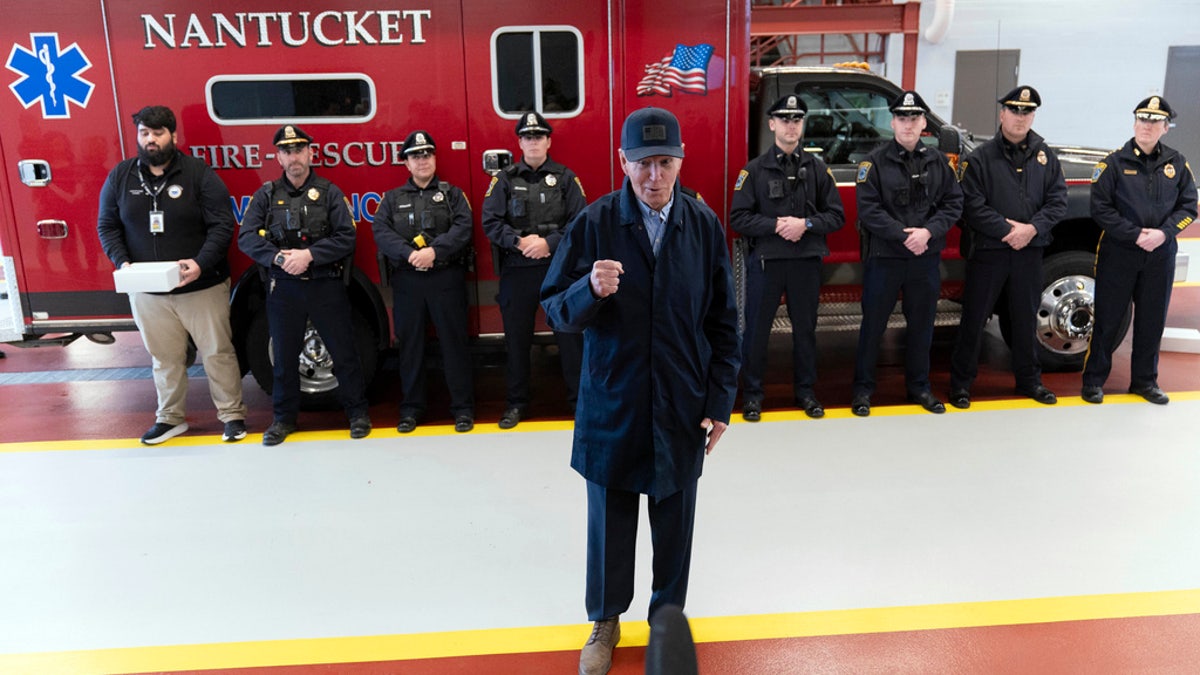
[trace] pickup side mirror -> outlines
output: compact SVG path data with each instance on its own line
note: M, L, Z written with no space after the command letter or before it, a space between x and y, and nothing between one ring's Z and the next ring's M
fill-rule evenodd
M512 152L502 149L485 150L482 159L482 169L491 176L495 176L501 171L513 163Z
M963 151L963 145L962 130L949 124L940 127L938 137L938 148L941 153L948 155L960 155Z

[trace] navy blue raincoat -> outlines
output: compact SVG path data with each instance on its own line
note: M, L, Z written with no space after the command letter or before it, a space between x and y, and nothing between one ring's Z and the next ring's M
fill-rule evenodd
M575 424L571 466L588 480L609 488L648 494L660 500L671 495L701 475L706 438L702 419L728 422L735 398L740 353L732 275L724 229L713 211L675 186L673 203L658 257L653 253L632 188L626 179L621 189L598 199L572 220L551 262L540 296L553 330L584 333L584 355ZM617 293L601 300L593 294L588 280L594 260L618 260L624 267Z

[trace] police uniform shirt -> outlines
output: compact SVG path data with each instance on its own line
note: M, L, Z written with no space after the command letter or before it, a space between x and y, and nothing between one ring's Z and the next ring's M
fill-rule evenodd
M963 197L953 171L943 153L919 143L911 153L896 141L892 140L871 152L859 166L856 180L859 223L867 240L866 256L912 258L912 253L903 246L908 236L904 228L926 228L932 233L925 256L936 256L944 248L946 235L962 213Z
M522 160L500 172L492 179L483 201L481 223L484 231L490 241L507 253L506 264L549 265L549 259L530 260L524 257L519 250L519 239L530 234L540 234L546 241L551 253L555 251L566 226L586 205L586 198L577 175L570 169L548 157L536 170ZM536 214L513 214L514 207L536 212L540 203L547 198L553 202L547 205L548 211L557 212L557 217L551 217L552 223L533 223L530 218L537 219ZM550 224L557 227L538 232L524 231L521 227L521 220L530 220L525 224L527 228ZM524 202L518 206L514 204L515 199Z
M295 242L290 245L282 245L273 241L270 233L272 200L278 181L266 183L256 191L247 207L238 239L238 244L242 251L258 264L270 269L272 275L287 276L273 261L282 248L306 248L313 258L306 276L321 268L329 268L332 275L332 266L353 255L356 241L356 226L350 211L348 200L337 186L318 177L315 171L310 171L308 178L299 188L294 187L284 174L280 178L282 189L290 198L300 197L323 208L329 221L328 235L317 239Z
M1091 216L1104 230L1103 241L1138 250L1136 242L1143 228L1158 229L1173 239L1197 217L1197 188L1191 167L1179 152L1161 143L1149 154L1143 153L1132 138L1120 149L1108 156L1093 170L1091 196Z
M1013 229L1006 219L1032 224L1038 232L1027 246L1044 247L1052 241L1051 230L1067 213L1067 189L1062 168L1057 156L1035 132L1029 131L1023 143L1013 145L999 132L960 161L958 171L964 199L964 228L962 246L964 256L969 257L974 250L1011 248L1002 240Z
M404 184L386 192L376 212L373 228L377 248L396 266L409 269L408 259L418 248L413 241L414 236L422 233L421 223L417 222L421 213L429 212L433 218L446 218L445 230L431 237L427 244L435 250L435 265L439 266L461 262L472 240L472 222L470 205L463 191L457 187L443 182L435 175L425 188L418 187L410 177Z
M829 254L825 236L841 228L845 221L843 206L832 173L821 159L800 149L790 155L773 145L766 152L750 161L740 173L735 183L730 213L730 226L736 233L751 239L756 256L767 259L822 257ZM805 218L808 230L798 242L791 242L776 234L776 220L784 215Z

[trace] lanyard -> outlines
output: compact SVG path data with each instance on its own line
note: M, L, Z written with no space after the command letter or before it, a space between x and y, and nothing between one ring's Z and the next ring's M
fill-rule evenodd
M164 174L162 183L155 190L151 190L146 182L141 167L140 158L137 162L137 173L139 180L144 191L152 197L153 206L152 211L158 211L157 198L166 185L167 182Z

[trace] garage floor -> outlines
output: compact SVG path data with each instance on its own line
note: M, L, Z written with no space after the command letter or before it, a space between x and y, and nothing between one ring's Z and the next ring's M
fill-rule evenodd
M582 607L585 509L583 481L567 467L570 439L552 357L538 359L540 417L505 433L496 428L503 392L501 368L481 362L478 372L479 424L470 434L454 434L446 411L409 436L396 434L396 386L384 380L373 386L375 432L365 440L349 441L340 412L306 412L300 434L272 449L257 442L270 417L269 399L247 378L250 438L224 445L201 376L189 382L190 433L151 449L135 439L153 420L153 385L146 375L112 379L150 363L135 335L121 335L113 347L79 343L64 349L4 349L0 376L0 673L570 673L589 632ZM818 421L790 409L786 342L773 343L773 371L763 423L735 423L708 462L700 487L689 613L704 673L1194 673L1200 656L1200 444L1191 421L1200 416L1200 354L1163 353L1160 380L1173 402L1156 407L1128 394L1128 343L1121 348L1104 406L1080 402L1078 373L1047 373L1046 381L1062 398L1053 408L1013 397L1002 342L989 339L973 408L935 417L903 402L902 367L897 348L884 363L872 418L856 419L848 411L853 334L821 334L821 395L830 413ZM641 673L649 583L649 541L639 551L639 595L626 618L613 674ZM1176 288L1169 325L1200 328L1200 285ZM934 350L935 390L944 393L951 332L939 332Z

